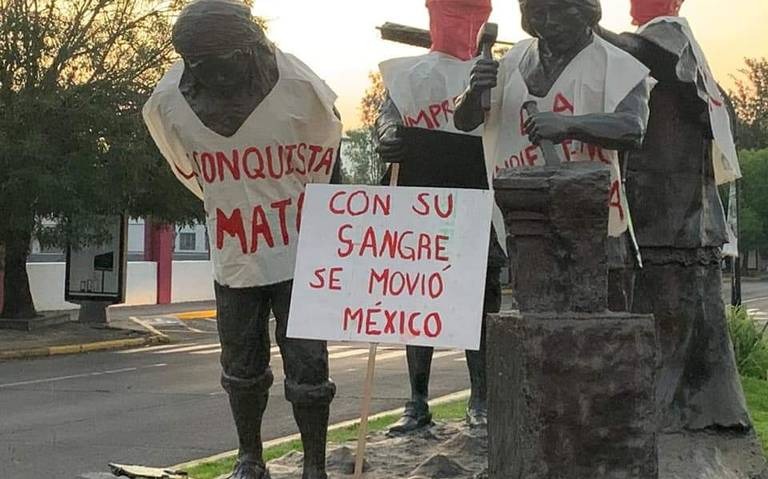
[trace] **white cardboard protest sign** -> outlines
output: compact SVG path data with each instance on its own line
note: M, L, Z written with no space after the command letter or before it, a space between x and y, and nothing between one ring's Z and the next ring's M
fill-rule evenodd
M491 191L461 189L357 186L308 184L304 205L287 335L294 338L449 347L475 350L479 349L493 195Z

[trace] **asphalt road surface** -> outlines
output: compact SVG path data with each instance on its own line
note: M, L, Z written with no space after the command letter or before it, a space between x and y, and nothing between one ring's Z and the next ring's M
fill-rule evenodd
M174 344L120 351L0 363L0 479L61 479L100 477L109 462L166 466L234 449L237 445L226 397L219 384L219 344L214 321L187 321L159 318L143 318L173 337ZM330 344L331 375L337 384L338 392L332 406L332 423L359 417L360 396L367 363L368 347L363 345ZM371 410L379 412L402 406L408 394L404 348L380 347L377 361L375 392ZM275 345L272 350L272 366L276 377L264 422L264 440L297 433L288 402L283 397L282 362ZM468 382L463 351L442 350L435 353L431 393L436 397L467 388Z
M0 479L86 479L99 477L109 462L167 466L237 448L226 397L219 384L218 343L214 320L180 321L166 317L143 318L173 337L174 344L115 352L109 352L31 360L0 362ZM338 394L332 405L332 423L357 418L368 351L367 346L332 344L330 348L332 376L338 385ZM404 349L383 347L378 358L373 413L402 406L409 394ZM436 397L468 388L468 382L463 351L436 351L430 394ZM283 396L281 359L273 347L272 364L276 379L263 427L265 441L297 432L289 407ZM768 319L768 283L744 282L744 303L762 318ZM731 297L726 283L723 297Z

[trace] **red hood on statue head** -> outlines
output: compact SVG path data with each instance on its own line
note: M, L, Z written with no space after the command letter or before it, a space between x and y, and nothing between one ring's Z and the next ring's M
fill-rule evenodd
M678 16L680 8L684 0L631 0L631 15L633 19L633 24L639 26L647 23L658 17L671 16Z
M462 60L469 60L475 56L477 47L477 35L482 26L487 22L492 9L491 0L427 0L426 5L429 11L430 19L430 32L432 40L431 51L437 51L451 55Z

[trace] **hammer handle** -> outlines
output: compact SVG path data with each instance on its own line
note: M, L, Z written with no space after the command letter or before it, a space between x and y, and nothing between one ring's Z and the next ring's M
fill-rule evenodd
M561 162L559 157L554 147L554 143L550 140L543 139L539 141L539 146L542 152L546 166L558 166ZM523 104L523 107L529 116L539 113L538 107L536 101L528 101Z
M481 103L482 109L486 112L490 111L491 107L491 89L488 89L481 92ZM492 54L492 44L487 42L482 45L482 55L484 59L491 60L493 59Z

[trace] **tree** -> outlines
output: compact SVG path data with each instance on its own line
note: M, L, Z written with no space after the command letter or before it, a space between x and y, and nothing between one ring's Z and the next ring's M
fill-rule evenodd
M731 91L730 95L737 113L737 131L740 147L746 149L759 149L768 147L768 59L764 58L758 59L745 59L746 67L739 71L743 78L736 80L736 91Z
M369 72L369 76L370 85L366 90L361 102L361 120L364 127L372 128L377 117L379 109L385 100L386 91L381 74L378 72Z
M151 215L165 221L189 222L202 217L201 204L176 181L145 130L141 116L141 108L172 58L173 50L169 42L173 5L147 0L0 0L0 242L5 246L5 304L0 316L19 318L35 317L26 269L31 239L37 233L43 242L60 245L66 241L82 245L105 234L97 215L123 213L139 216ZM42 220L53 220L57 226L52 229L42 228Z
M371 83L361 100L361 119L363 126L359 129L347 131L344 143L343 157L345 161L344 174L347 182L358 184L379 184L387 166L381 162L375 150L373 138L374 132L373 128L380 107L385 99L386 91L380 73L376 72L369 72L369 79Z
M764 182L768 174L768 149L761 150L746 150L740 152L740 157L743 177L741 188L742 197L740 219L740 249L744 252L758 250L768 250L768 183Z
M344 169L347 182L355 184L368 184L370 185L379 184L386 170L386 164L380 161L378 155L375 150L371 136L372 132L371 128L364 127L359 129L347 131L344 143L344 152L343 156L347 164Z

